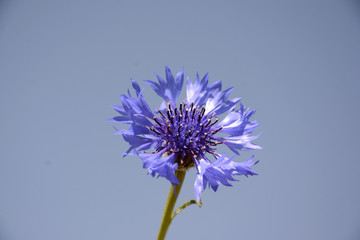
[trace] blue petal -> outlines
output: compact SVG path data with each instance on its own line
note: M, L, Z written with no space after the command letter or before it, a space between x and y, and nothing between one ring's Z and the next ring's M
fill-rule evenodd
M197 200L199 203L201 194L208 184L215 192L220 184L227 186L232 186L228 181L238 181L232 177L234 175L258 175L250 167L258 162L253 162L253 156L248 160L242 163L237 163L232 161L233 157L231 158L226 158L225 153L216 160L216 161L212 163L206 159L200 159L198 162L196 161L198 172L194 185L194 189Z
M231 100L227 100L227 99L233 88L226 89L228 90L222 91L215 89L212 93L212 97L210 97L207 101L205 105L206 110L205 114L210 114L214 112L218 115L219 115L227 111L232 108L236 105L236 103L240 101L240 98L236 98Z
M134 113L141 113L141 107L137 100L131 97L129 97L125 95L121 95L121 99L123 106L124 110L129 114Z
M175 160L177 156L177 154L171 154L167 156L163 156L165 150L162 151L157 153L138 153L139 157L143 160L143 168L147 168L148 169L148 173L152 175L154 177L157 173L159 177L163 177L170 181L172 185L176 185L180 184L180 183L176 176L174 172L176 171L178 166L175 162Z
M142 125L150 127L153 125L144 115L140 114L133 114L132 117L133 122L139 125Z
M193 85L189 77L187 77L187 87L186 91L187 97L188 102L192 103L192 101L195 105L200 105L200 106L204 105L205 101L209 97L210 93L207 88L208 82L208 73L206 74L200 82L199 78L199 74L197 72L197 76L195 81Z
M107 120L110 121L117 122L123 124L131 124L132 122L131 118L127 116L117 116L115 117Z
M112 106L114 110L115 110L119 113L123 115L126 114L127 114L125 110L122 106L118 105L114 105Z
M175 79L174 78L172 73L170 69L166 66L165 68L166 80L165 82L160 76L156 75L158 79L159 83L149 80L144 80L144 82L148 84L155 92L167 102L170 102L175 108L177 99L178 98L181 91L183 85L184 77L183 69L178 73Z
M138 96L140 92L141 92L140 87L136 80L132 79L131 78L132 85L136 92L137 96Z
M261 147L252 143L251 141L259 137L259 135L257 136L243 135L239 135L241 136L233 136L220 138L220 139L225 142L223 143L231 149L243 150L247 151L252 150L257 150L262 149ZM234 151L234 152L238 154L238 152Z
M201 82L198 73L195 81L193 85L189 77L187 77L187 99L189 103L193 102L195 106L204 106L209 98L211 97L213 92L217 90L217 91L221 90L221 81L215 82L214 84L208 85L208 80L209 76L207 72L202 79L201 78Z
M228 170L232 172L231 174L236 175L246 175L244 176L253 175L259 175L254 171L250 168L250 167L258 163L258 161L254 161L254 155L244 162L236 163L238 162L232 162L228 165L228 169L224 168L224 170Z
M135 149L138 151L146 150L153 147L157 142L158 141L156 138L152 138L148 136L144 136L144 137L130 134L122 133L124 140L128 142L130 145L130 146L125 155L126 155L130 152Z
M204 104L206 110L205 114L209 115L215 112L219 115L227 111L235 106L237 102L239 102L240 98L237 98L230 100L227 99L233 88L230 88L224 91L221 91L222 84L220 80L208 86L208 74L206 74L200 82L198 73L194 85L188 77L187 80L187 98L190 103L194 102L195 105L203 106Z
M226 133L232 136L239 136L245 134L250 134L260 125L256 122L252 122L251 123L250 118L255 112L255 110L250 111L248 110L245 111L242 104L240 102L240 110L235 111L235 110L229 112L225 118L217 125L217 127L222 126L222 128L220 132Z
M129 129L129 131L130 131L135 135L154 134L149 129L142 125L132 124Z
M123 106L121 110L126 112L126 114L131 116L134 114L142 114L147 117L151 119L152 119L154 115L153 114L149 106L145 100L141 93L140 88L136 81L132 79L132 82L137 94L137 98L132 98L129 92L129 96L123 95L121 95L121 99Z

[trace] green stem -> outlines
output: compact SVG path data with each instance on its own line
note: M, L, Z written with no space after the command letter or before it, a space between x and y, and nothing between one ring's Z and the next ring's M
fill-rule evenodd
M171 219L172 219L183 210L187 207L193 204L197 204L201 209L202 205L201 201L199 202L198 202L195 200L191 200L187 202L182 205L172 214Z
M158 235L157 240L164 240L168 229L171 223L172 219L172 215L173 211L176 201L181 189L185 176L185 171L178 170L174 172L176 176L180 182L180 184L175 186L176 195L174 191L174 188L171 184L170 188L165 206L161 224Z

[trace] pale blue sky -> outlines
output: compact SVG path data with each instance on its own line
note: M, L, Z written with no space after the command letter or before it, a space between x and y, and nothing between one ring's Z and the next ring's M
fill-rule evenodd
M142 80L155 78L154 71L163 76L166 64L176 73L184 66L185 74L193 79L197 71L202 75L209 71L211 82L222 80L225 87L235 86L232 97L242 97L244 105L258 111L253 118L262 123L256 133L264 132L256 143L263 146L263 150L252 152L260 162L254 169L261 175L242 179L231 188L221 186L216 194L207 188L202 197L203 208L192 206L177 216L170 228L167 239L248 239L255 240L274 239L278 240L299 239L356 240L360 238L360 150L359 146L360 122L359 94L360 58L360 5L358 1L79 1L19 1L0 1L0 196L0 240L76 240L155 239L158 229L169 185L164 179L155 179L145 173L140 159L134 157L122 158L121 153L127 150L127 145L120 136L114 136L113 124L105 121L116 115L110 105L120 104L120 96L131 87L130 78L135 78L144 87ZM194 198L193 186L195 174L193 169L187 175L178 204ZM155 108L160 102L148 86L143 94ZM252 153L243 153L237 160L244 161Z

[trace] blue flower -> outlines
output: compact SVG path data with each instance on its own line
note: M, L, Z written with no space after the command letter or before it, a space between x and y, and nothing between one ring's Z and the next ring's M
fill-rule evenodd
M258 137L251 134L260 125L255 121L249 120L256 111L245 109L238 98L228 99L233 87L222 91L222 85L221 80L209 85L207 73L201 80L198 74L194 83L187 77L186 99L177 104L184 80L184 73L183 69L174 77L170 69L165 67L166 80L157 75L158 82L148 80L144 80L163 100L159 108L153 112L143 97L141 88L135 80L131 80L136 96L132 96L129 90L127 95L121 95L122 105L112 106L120 115L109 120L122 124L129 125L128 129L117 130L116 134L121 134L130 146L124 156L131 154L139 156L143 162L143 167L147 169L149 174L166 178L173 185L180 184L175 175L176 170L185 171L190 168L196 167L197 175L194 186L195 195L199 203L201 194L208 185L216 192L219 185L231 186L230 181L237 181L233 176L238 175L256 175L257 173L250 168L258 162L253 161L253 156L247 161L239 163L233 161L234 156L227 159L225 153L221 155L215 151L217 145L224 144L238 156L240 150L256 150L262 148L251 142ZM226 113L225 117L219 122L218 115ZM210 160L208 155L213 156L214 160Z

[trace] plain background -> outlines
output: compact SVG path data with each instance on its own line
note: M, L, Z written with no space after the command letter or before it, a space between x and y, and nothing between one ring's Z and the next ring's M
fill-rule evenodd
M360 126L359 90L360 62L360 5L358 1L94 1L24 1L0 1L0 239L4 240L155 239L157 234L169 185L167 181L148 176L139 158L133 157L122 158L121 153L128 149L121 136L114 136L113 124L105 120L117 115L110 105L120 104L120 95L131 89L130 78L135 78L145 88L144 79L155 79L154 71L164 77L164 66L168 65L175 74L184 66L186 75L194 80L197 70L201 76L209 71L211 82L223 80L224 88L235 86L231 97L242 97L244 105L258 111L253 118L261 123L256 133L264 132L257 142L264 150L243 153L236 161L244 161L252 152L260 162L254 169L261 175L242 179L230 188L221 186L216 193L208 189L202 194L203 207L191 206L177 216L170 228L167 239L250 239L255 240L274 239L278 240L297 239L360 240L360 150L359 143ZM178 204L194 198L193 185L196 172L192 170L188 173ZM147 86L143 93L154 109L161 101Z

